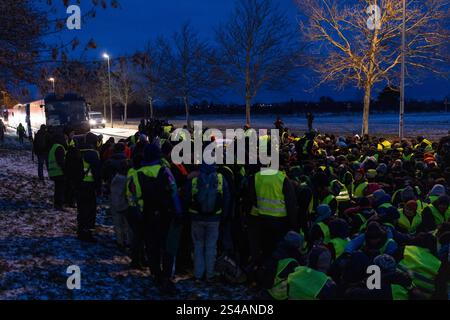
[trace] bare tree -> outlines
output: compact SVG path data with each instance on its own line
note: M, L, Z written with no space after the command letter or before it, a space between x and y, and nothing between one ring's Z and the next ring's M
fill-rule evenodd
M285 14L281 12L273 0L238 0L235 10L228 22L220 26L216 32L216 36L219 47L219 56L221 60L222 70L225 82L234 88L241 95L245 97L246 109L246 123L250 124L251 103L261 88L278 89L292 82L293 71L299 66L298 61L299 52L297 40L298 35Z
M134 64L138 66L138 73L143 78L141 82L142 86L140 90L146 98L144 100L148 102L150 107L150 118L154 118L153 102L164 94L164 85L163 85L165 70L166 58L170 53L170 48L167 42L163 38L159 38L153 42L149 42L143 52L137 52L133 57Z
M398 86L399 74L398 68L401 63L402 52L401 47L402 1L394 0L357 0L346 3L342 1L332 0L296 0L304 16L305 23L301 23L301 33L314 49L315 56L311 60L311 64L320 77L319 84L334 82L340 89L351 83L364 90L364 105L362 134L369 134L369 118L371 97L374 86L379 83L384 83L391 87ZM408 0L407 4L406 23L406 49L405 56L408 75L417 77L420 73L413 73L412 69L432 72L441 74L440 68L448 59L443 50L448 47L449 33L445 26L448 15L447 0ZM380 7L379 17L377 12Z
M128 106L131 100L136 93L136 79L134 75L135 70L133 70L133 66L127 58L123 57L119 59L118 64L116 68L112 73L113 78L112 85L113 96L116 98L119 103L123 105L124 109L124 124L127 124L127 120Z
M196 32L192 30L188 22L183 25L181 30L174 35L174 49L171 49L169 45L164 46L166 52L166 61L164 69L164 83L172 98L175 97L182 99L185 107L186 115L186 120L188 127L191 127L190 110L190 100L203 97L208 94L208 89L212 89L217 84L215 81L213 64L215 53L205 41L200 40Z
M70 40L66 42L55 40L55 35L62 34L65 30L67 15L59 16L61 6L66 7L70 5L69 0L59 1L40 1L24 0L1 0L0 5L0 89L12 93L17 92L19 87L25 88L30 84L34 84L39 81L40 75L48 70L53 62L65 61L69 52L79 47L81 43L77 38L69 36ZM96 10L100 7L105 8L109 6L115 8L119 6L117 0L101 1L95 0L83 7L83 24L87 19L95 17ZM84 50L95 47L95 42L91 39L86 45Z

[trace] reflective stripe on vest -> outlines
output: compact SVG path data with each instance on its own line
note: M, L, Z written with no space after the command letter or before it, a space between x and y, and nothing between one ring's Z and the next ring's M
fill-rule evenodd
M297 268L296 267L295 271L288 276L288 291L289 299L296 300L316 300L318 296L328 280L330 279L327 275L323 273L304 266L301 266Z
M444 222L448 222L450 219L450 208L447 208L447 209L444 215L432 204L433 205L429 205L429 207L433 216L436 226L438 226L444 223Z
M291 263L295 263L298 267L298 262L294 259L290 258L286 258L279 261L277 266L277 270L272 288L267 291L275 300L288 300L288 277L281 278L280 276Z
M198 178L196 177L192 179L192 189L191 193L192 199L192 203L195 204L197 202L196 195L197 195L199 190L198 187ZM217 193L222 196L223 196L223 175L219 173L217 173ZM199 211L194 208L199 206L193 205L195 206L190 208L189 207L189 212L195 214L199 214ZM215 212L216 215L220 215L222 213L222 209L221 208Z
M270 216L279 218L286 217L287 215L283 191L283 187L286 176L284 172L278 171L272 175L264 175L259 171L255 176L255 185L257 200L257 204L258 214L261 215Z
M398 209L400 216L398 220L397 219L397 224L404 229L409 233L415 233L417 229L417 228L422 222L422 217L420 213L416 212L415 216L413 218L411 222L408 217L404 214L404 209Z
M60 144L53 144L53 145L49 152L48 163L48 171L49 177L53 177L62 176L64 174L62 169L58 164L56 160L56 150L60 147L62 147L65 153L65 151L64 147Z
M142 213L144 209L144 200L142 196L142 187L140 184L139 178L139 174L141 173L147 177L156 179L162 167L160 164L156 164L158 165L146 166L145 166L136 171L135 188L135 194L137 201L137 203L141 211Z
M429 297L431 297L435 290L435 279L438 273L441 263L437 257L436 257L427 249L415 246L405 246L403 258L399 264L399 268L411 274L413 283L417 287Z

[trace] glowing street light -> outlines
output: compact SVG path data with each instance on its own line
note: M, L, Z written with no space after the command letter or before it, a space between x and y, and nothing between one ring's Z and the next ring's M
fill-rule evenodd
M110 61L110 57L107 53L103 53L103 58L107 60L108 68L108 72L109 90L110 110L110 114L111 128L113 128L113 115L112 102L111 83L111 76Z
M56 78L52 77L47 80L51 82L52 82L53 93L55 93L55 79Z

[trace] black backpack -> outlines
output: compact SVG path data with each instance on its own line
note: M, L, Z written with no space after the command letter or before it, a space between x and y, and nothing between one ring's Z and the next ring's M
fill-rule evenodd
M74 147L68 147L66 155L65 163L66 169L65 171L68 178L70 180L77 183L83 181L85 175L83 163L83 159L82 154L80 150Z

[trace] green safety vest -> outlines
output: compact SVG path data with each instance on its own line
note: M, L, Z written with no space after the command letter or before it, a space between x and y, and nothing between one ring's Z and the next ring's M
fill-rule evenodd
M94 151L98 154L99 153L95 150L91 149L84 149L79 151L82 153L83 166L84 174L83 182L93 182L95 181L94 176L92 172L91 165L87 162L85 161L84 157L84 153L88 151Z
M255 176L255 185L257 200L257 209L259 215L276 217L277 218L282 218L287 216L287 214L283 191L283 186L286 176L284 172L278 171L274 171L274 174L270 175L264 175L259 171Z
M144 210L144 200L142 194L142 187L140 184L139 179L139 175L140 173L150 178L154 178L156 179L162 167L160 164L156 164L158 165L146 166L145 166L136 171L136 178L134 179L135 191L134 195L136 200L136 202L141 212L145 211Z
M172 128L172 126L168 125L170 126L164 126L163 129L164 133L170 134L170 132Z
M192 179L192 190L191 194L192 200L193 205L189 208L189 212L193 214L199 214L199 211L196 196L197 195L199 190L198 187L198 178L196 177ZM217 188L217 192L222 198L223 196L223 175L219 173L217 173L217 177L218 183ZM222 208L217 208L217 211L214 213L219 216L222 212Z
M355 198L359 198L364 196L364 192L368 185L368 182L366 181L361 183L355 188L353 185L354 189L352 193Z
M59 144L53 144L53 145L49 152L48 161L48 173L50 178L56 177L64 175L63 170L58 164L56 160L56 151L59 147L63 148L63 149L65 153L65 149L63 145Z
M279 261L278 264L273 286L268 292L275 300L288 300L288 277L282 277L280 276L284 271L291 263L295 263L298 267L298 262L292 258L287 258Z
M404 229L408 231L408 233L415 233L418 227L422 222L422 217L420 213L418 212L417 211L411 222L409 219L404 213L404 209L398 209L400 216L398 220L397 219L397 224Z
M76 144L74 139L70 139L72 140L68 141L68 146L71 147L76 147Z
M431 210L432 215L433 215L436 226L438 226L446 222L450 221L450 207L448 207L444 215L433 205L435 204L432 204L428 206Z
M399 263L399 268L404 271L409 273L412 278L413 284L426 294L429 299L435 291L435 280L442 262L427 249L415 246L405 246L403 258Z
M396 284L392 284L391 287L391 289L393 300L409 300L409 292L407 289L400 285Z
M288 276L288 293L289 299L294 300L317 300L317 298L326 283L330 278L326 274L312 269L304 266L300 266L295 269L295 271Z
M322 222L317 223L317 224L321 230L324 236L323 241L324 244L328 244L330 240L330 230L328 226L328 225L323 222Z
M349 240L348 239L338 238L334 238L329 241L329 243L334 247L335 253L335 257L336 259L340 257L344 252L345 250L345 248L349 242Z

